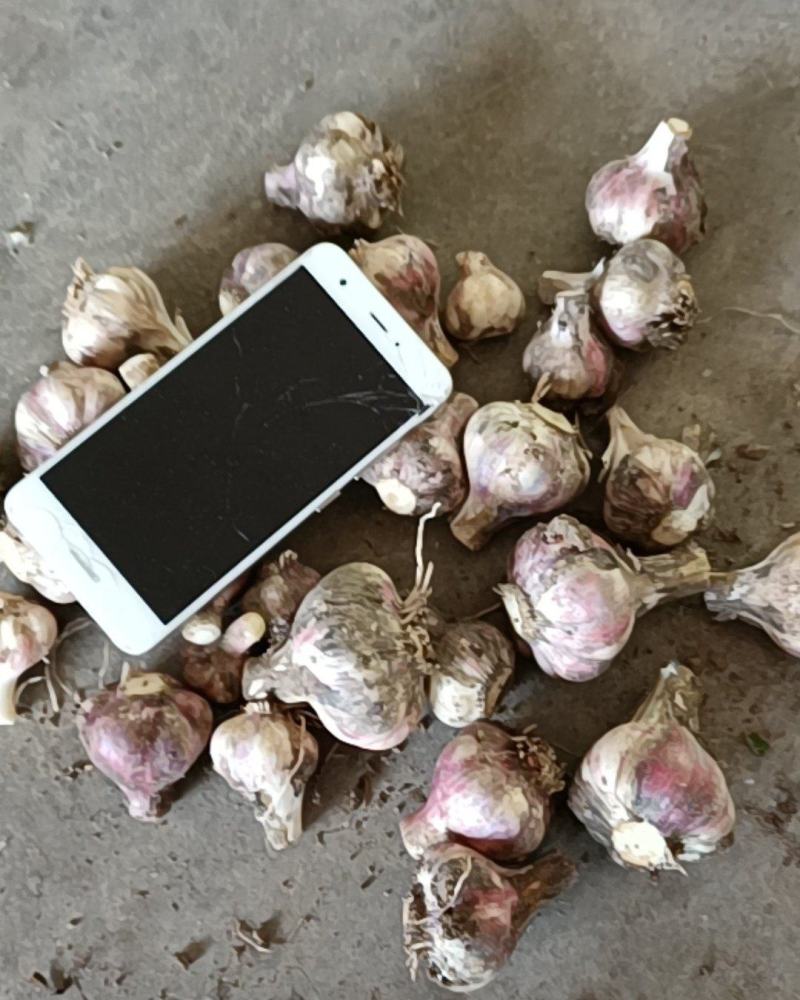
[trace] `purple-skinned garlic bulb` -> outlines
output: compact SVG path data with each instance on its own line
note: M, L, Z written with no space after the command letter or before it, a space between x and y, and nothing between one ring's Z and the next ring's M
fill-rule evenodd
M460 440L465 424L478 407L478 402L468 395L456 392L438 412L423 424L413 430L397 444L361 473L361 478L375 488L386 507L397 514L417 516L429 513L437 503L439 514L445 514L460 506L466 494L466 479L461 452Z
M38 552L23 540L11 523L6 523L0 531L0 560L17 579L33 587L41 595L54 603L67 604L75 601L75 597L66 586L42 559Z
M232 789L254 804L256 820L262 824L267 844L275 850L282 850L297 841L302 832L302 806L306 784L316 768L318 757L318 743L306 729L304 718L262 702L248 704L243 712L224 721L214 730L209 748L214 770L225 779Z
M303 600L293 620L287 640L282 645L246 662L242 691L247 700L262 699L272 694L287 704L309 702L328 731L342 741L367 750L385 750L401 744L417 726L426 708L425 677L429 670L430 640L425 623L427 589L420 583L405 600L400 597L391 578L380 567L367 563L348 563L325 575Z
M19 457L24 471L31 471L51 457L66 443L124 396L123 386L115 375L101 368L77 366L69 362L59 362L51 366L41 368L41 378L22 395L15 410L15 425Z
M357 113L344 111L325 116L304 138L290 163L266 170L264 180L267 199L278 205L300 210L311 222L328 231L348 229L377 231L388 214L400 211L400 196L404 181L402 171L404 156L402 148L385 136L377 123Z
M0 591L0 725L12 725L17 719L15 692L18 680L28 669L47 657L57 638L58 628L55 618L49 610L17 595Z
M235 255L231 264L222 276L218 297L220 310L223 316L232 311L258 289L269 281L298 256L296 251L282 243L265 243L245 248Z
M78 734L90 760L97 769L117 785L126 797L130 816L148 822L156 821L169 809L166 792L185 775L207 744L212 729L212 713L206 699L183 688L169 675L154 673L131 673L120 683L105 688L82 703L77 718Z
M688 446L675 440L660 438L640 430L621 407L615 406L608 413L611 439L604 454L601 478L605 478L604 520L609 529L621 539L647 550L657 550L674 546L688 539L693 533L709 524L713 514L714 483L700 456Z
M440 272L435 255L424 241L412 235L400 234L372 243L358 239L349 254L376 287L445 365L452 366L458 359L458 354L446 338L439 319Z
M704 550L689 543L665 554L638 558L623 553L569 515L561 515L526 531L518 541L509 560L508 583L497 588L516 633L529 647L541 669L552 676L571 681L588 681L602 674L627 643L637 618L663 602L702 592L708 585L711 570Z
M255 581L242 597L242 606L245 610L257 612L266 622L270 644L275 645L287 640L293 619L302 601L322 578L318 571L303 564L292 550L285 550L272 562L262 565L257 572Z
M522 363L523 369L538 386L544 377L546 386L542 398L569 404L586 398L597 399L606 393L614 373L615 359L612 351L602 339L593 323L588 292L577 290L561 292L556 295L553 313L536 331L525 349Z
M448 296L445 311L445 321L448 332L455 338L465 341L475 341L509 334L515 330L525 313L525 301L523 293L515 281L494 265L484 253L472 251L456 254L456 261L460 269L460 277Z
M529 403L497 401L483 406L469 419L464 436L464 451L469 484L467 500L451 524L452 534L468 548L477 550L484 546L495 532L514 519L546 513L565 505L585 488L589 479L589 455L575 426L563 416L534 401Z
M412 857L419 859L429 847L445 842L457 841L496 861L520 861L532 853L542 842L551 816L551 796L563 788L562 769L549 745L542 739L527 735L513 735L500 726L489 722L481 721L469 725L446 745L437 759L427 800L422 807L402 820L400 826L403 843Z
M574 864L558 852L547 855L528 867L512 869L504 868L461 844L445 844L429 849L421 860L411 890L403 904L404 946L411 978L415 979L421 962L432 981L453 992L468 993L481 988L493 980L510 958L525 929L542 906L572 884L577 873Z
M741 619L764 630L777 645L791 656L800 657L800 531L788 537L760 562L752 566L727 573L713 573L710 586L705 595L706 606L721 620Z
M266 632L266 624L262 616L255 612L245 612L229 624L218 641L202 645L186 642L183 651L182 678L187 685L203 694L207 699L218 704L230 704L241 699L241 679L247 652L263 638Z
M473 722L491 717L502 693L514 670L515 652L512 643L497 629L487 622L466 621L447 625L433 638L435 663L430 677L429 697L433 713L440 721L455 728L461 728Z
M66 355L77 364L114 369L132 355L142 352L152 353L164 362L191 343L192 338L181 316L177 313L174 320L170 318L158 288L145 273L134 267L112 267L98 274L80 257L73 267L74 277L69 287L63 309L62 339Z
M660 241L680 255L703 238L705 230L706 203L697 172L688 152L688 142L692 133L688 124L681 119L671 118L659 123L649 140L639 152L624 159L612 161L599 169L590 180L586 194L586 206L591 227L598 236L610 243L622 245L647 236Z
M729 838L735 822L735 808L721 770L693 735L699 729L698 710L702 698L696 676L686 667L674 662L662 669L656 687L631 720L605 734L592 746L582 761L569 793L569 806L594 839L605 846L614 861L625 867L646 871L683 870L681 863L700 860Z
M623 246L607 261L601 260L592 272L574 274L556 271L545 271L539 279L539 295L543 302L553 302L557 294L566 290L584 290L589 292L594 310L605 333L616 345L637 351L650 347L674 349L684 341L698 314L698 305L692 281L680 259L664 244L654 239L639 239Z

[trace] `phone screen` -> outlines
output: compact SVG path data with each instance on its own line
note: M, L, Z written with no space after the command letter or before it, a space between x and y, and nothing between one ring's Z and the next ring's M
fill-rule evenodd
M390 435L424 408L419 399L306 269L301 267L42 476L42 481L165 625Z

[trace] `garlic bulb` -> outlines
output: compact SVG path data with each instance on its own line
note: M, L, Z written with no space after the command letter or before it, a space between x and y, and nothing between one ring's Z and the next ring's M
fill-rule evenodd
M199 645L187 641L183 651L182 678L187 685L203 694L208 700L221 704L228 704L238 701L241 696L241 679L247 652L265 636L266 623L259 613L246 612L231 622L217 642Z
M220 311L225 316L243 302L254 292L269 281L298 256L297 252L282 243L265 243L245 248L235 255L231 264L222 277L218 296Z
M402 148L385 137L376 123L357 113L342 111L324 117L306 136L289 164L267 170L264 180L267 199L280 206L298 209L312 222L331 230L362 228L378 230L387 214L400 211L400 194L404 182L402 171L404 156Z
M173 356L190 343L192 338L182 318L177 313L174 321L170 319L160 293L151 279L136 267L111 267L106 272L96 273L84 260L79 258L73 266L74 278L68 289L63 309L62 339L66 355L77 364L113 369L133 354L149 351L163 361Z
M576 428L564 417L535 402L527 403L498 401L482 406L471 418L465 430L464 449L469 485L468 499L450 525L453 533L467 548L479 550L495 532L513 519L546 513L566 504L585 488L589 479L588 453Z
M710 587L705 594L705 605L722 620L739 618L764 630L777 645L791 656L800 657L800 531L788 537L763 560L755 565L728 573L712 574Z
M361 478L375 488L386 507L397 514L418 516L429 512L438 503L438 513L443 514L452 511L462 503L466 493L466 478L461 455L460 438L467 420L478 409L478 403L471 396L456 392L434 416L415 429L361 473Z
M47 599L55 603L64 604L75 602L75 597L43 561L36 550L30 547L18 534L14 526L7 522L0 532L0 560L17 579L31 586Z
M485 254L473 251L456 254L456 261L460 269L460 278L448 296L445 313L445 321L448 332L459 340L474 341L512 333L525 314L525 301L522 291L513 279L492 264Z
M454 840L496 861L519 861L531 854L543 840L551 815L550 796L563 789L562 770L553 751L544 740L526 735L512 735L500 726L487 722L477 722L468 726L445 746L436 762L428 798L421 808L401 820L400 827L403 843L412 857L418 859L433 845Z
M575 880L575 865L557 851L524 868L510 869L503 868L469 848L456 843L431 847L420 862L411 891L403 905L404 945L411 978L415 980L420 961L427 965L427 976L440 986L458 993L472 992L488 984L509 960L524 930L543 904L557 896Z
M659 124L643 148L637 154L608 163L593 175L586 192L586 206L592 228L597 235L610 243L623 244L645 237L651 237L664 243L676 253L681 254L701 239L705 231L706 204L696 169L688 154L688 143L692 129L681 119L671 118Z
M515 656L513 645L498 629L488 623L479 621L467 621L448 625L433 639L435 664L430 677L429 698L434 715L446 725L459 728L481 719L490 718L504 689L514 670Z
M265 703L249 703L243 712L222 722L213 732L209 748L214 770L225 779L232 789L255 804L255 817L263 826L267 844L278 851L297 841L302 831L302 808L305 786L316 768L318 757L318 743L306 729L303 716L297 722L292 714Z
M592 321L588 294L583 291L566 291L556 294L553 313L538 329L526 347L522 363L523 368L537 386L544 377L546 387L542 398L568 403L587 398L599 398L607 391L613 373L615 360L613 353L597 332Z
M350 255L377 288L445 365L452 366L458 359L458 354L446 339L439 320L440 273L435 255L425 242L415 236L401 234L373 243L357 239Z
M293 620L286 643L246 663L242 689L247 700L261 699L272 693L286 703L309 702L328 731L342 741L368 750L384 750L399 745L415 729L425 710L424 676L428 671L429 636L423 623L426 592L416 588L405 601L400 598L390 577L379 567L366 563L348 563L327 574L305 597Z
M267 622L270 642L274 645L287 640L293 619L302 601L322 578L316 570L301 563L294 551L284 550L276 561L260 566L256 580L242 597L242 605L246 610L255 611Z
M28 669L47 657L57 637L58 627L54 616L45 608L14 594L0 591L0 725L12 725L17 718L15 692L18 680Z
M521 535L509 560L508 583L497 588L516 633L528 644L539 665L546 673L571 681L588 681L603 673L626 644L637 618L661 603L704 591L708 584L710 569L705 551L693 545L681 546L666 554L635 559L622 553L572 517L561 515L544 524L538 524Z
M608 413L611 435L609 444L603 456L603 470L601 478L605 478L604 520L609 529L620 538L648 550L670 547L685 541L693 532L708 525L713 513L714 483L700 456L685 444L674 440L659 438L641 431L621 407L615 406Z
M118 371L119 376L127 387L132 390L145 381L161 367L158 357L151 353L144 352L130 357L119 366Z
M731 832L735 821L735 808L720 768L692 734L698 730L697 714L701 698L698 681L688 668L674 661L662 670L655 689L630 721L601 736L584 757L569 793L569 806L594 839L605 845L613 860L623 866L646 871L683 870L680 861L693 862L714 851Z
M68 441L124 396L124 389L115 375L101 368L76 366L68 362L60 362L41 369L42 377L21 396L15 411L15 423L20 461L25 471L30 471L51 457Z

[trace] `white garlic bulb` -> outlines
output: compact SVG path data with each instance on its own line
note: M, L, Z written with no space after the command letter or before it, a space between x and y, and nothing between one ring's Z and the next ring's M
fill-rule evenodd
M58 629L55 618L47 609L14 594L0 592L0 725L9 725L14 723L17 717L15 697L15 689L20 676L31 667L46 657L56 640Z
M269 281L298 256L296 251L282 243L265 243L245 248L237 253L221 280L218 298L220 310L223 316L229 313L248 298L254 292Z
M192 338L181 316L177 313L174 321L170 319L158 288L145 273L135 267L112 267L98 274L80 257L73 266L74 278L68 289L63 309L62 339L66 355L77 364L115 369L128 357L139 352L150 352L164 361L176 354L191 342Z
M455 255L461 272L460 278L449 294L446 305L445 320L448 332L459 340L473 341L512 333L525 314L525 301L523 293L515 281L494 265L483 252L467 251Z
M75 602L75 597L46 564L37 552L20 537L13 525L7 523L0 532L0 559L17 579L31 586L47 599L55 603L64 604Z

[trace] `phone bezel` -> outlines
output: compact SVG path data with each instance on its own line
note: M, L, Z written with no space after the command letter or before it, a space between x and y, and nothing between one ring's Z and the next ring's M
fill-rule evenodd
M450 373L343 250L330 243L320 243L306 251L248 299L208 329L191 344L59 450L57 454L21 480L6 494L5 514L27 542L35 548L117 647L132 656L147 652L204 605L227 584L264 555L307 518L324 507L372 461L430 415L447 399L453 389ZM44 484L41 476L184 362L299 268L304 266L424 404L423 409L346 472L170 621L164 624Z

